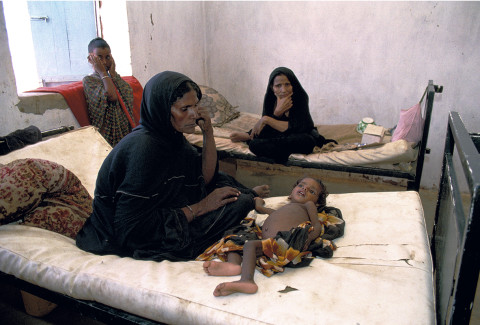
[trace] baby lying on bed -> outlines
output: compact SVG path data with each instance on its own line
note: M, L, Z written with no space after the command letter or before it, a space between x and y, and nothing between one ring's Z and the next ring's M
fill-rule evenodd
M271 209L264 206L265 201L260 198L255 198L255 208L258 213L269 214L261 229L257 226L242 225L234 229L227 235L208 249L197 259L201 260L210 259L215 255L226 262L205 261L203 265L204 271L209 275L222 276L241 275L240 281L221 283L214 290L214 296L223 296L238 292L252 294L259 290L254 280L255 266L259 267L263 274L268 276L281 271L288 264L299 264L304 258L312 255L308 248L312 242L324 233L324 228L319 219L317 206L325 206L328 193L323 183L319 180L307 177L299 180L289 196L290 202L276 210ZM343 224L343 219L333 217L336 222ZM334 245L327 240L327 244ZM333 218L329 218L330 223ZM243 252L243 257L239 251Z

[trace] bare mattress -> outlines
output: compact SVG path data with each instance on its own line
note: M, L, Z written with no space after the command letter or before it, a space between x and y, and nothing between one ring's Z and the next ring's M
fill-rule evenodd
M413 191L389 192L332 194L327 198L327 204L341 209L346 225L344 235L334 241L337 247L331 259L316 258L307 268L288 268L283 272L268 278L256 271L255 278L260 290L254 295L233 294L226 297L213 297L213 289L221 282L237 280L238 276L228 277L207 276L200 261L176 262L161 262L143 261L111 255L100 256L85 252L76 247L73 239L43 229L14 224L0 226L0 271L38 286L78 299L95 301L149 319L170 324L284 324L299 323L328 324L435 324L432 263L421 201L417 192ZM0 158L0 165L19 158L40 158L55 161L74 172L92 194L97 171L109 150L103 139L93 127L86 127L22 149ZM286 197L266 198L266 204L273 207L286 202ZM250 216L263 218L252 211Z

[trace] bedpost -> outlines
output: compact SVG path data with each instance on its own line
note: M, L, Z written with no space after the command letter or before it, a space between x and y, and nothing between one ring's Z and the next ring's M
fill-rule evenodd
M479 150L471 136L467 131L457 112L450 112L445 143L445 148L441 179L436 211L431 247L434 269L437 322L441 324L467 324L471 317L480 269L480 253L478 249L480 242L480 222L478 218L480 213L480 157ZM468 193L462 193L458 175L466 181L468 188ZM454 158L459 158L460 164L454 164ZM467 197L462 199L462 195Z
M443 93L443 86L434 85L432 80L429 80L426 90L425 108L424 119L424 125L422 139L419 145L416 167L415 177L413 181L409 181L407 184L407 190L412 190L419 191L420 185L423 169L425 154L429 153L429 149L426 148L428 137L431 120L431 118L435 93Z

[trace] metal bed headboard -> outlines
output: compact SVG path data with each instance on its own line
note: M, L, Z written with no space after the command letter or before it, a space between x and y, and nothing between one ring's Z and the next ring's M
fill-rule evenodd
M480 186L480 146L478 134L469 134L457 112L450 112L449 117L445 145L440 187L437 203L433 233L431 245L434 268L437 322L441 324L467 324L471 316L479 274L480 264L480 253L478 249L480 245L480 200L479 196ZM468 188L467 198L463 198L458 177L464 175ZM460 159L461 167L454 163L454 157ZM456 170L460 169L458 175Z

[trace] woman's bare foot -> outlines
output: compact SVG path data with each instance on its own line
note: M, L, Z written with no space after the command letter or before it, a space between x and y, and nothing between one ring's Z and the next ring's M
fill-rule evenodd
M214 296L225 296L229 295L233 293L240 293L253 294L257 292L258 288L258 286L253 282L236 281L234 282L228 282L222 283L217 286L213 292Z
M261 185L253 188L253 190L257 193L259 197L264 198L268 197L268 196L270 192L269 185Z
M248 133L244 132L234 132L230 134L230 138L232 142L244 142L250 140L250 136Z
M203 268L205 272L206 273L211 276L228 276L237 275L241 274L241 266L239 265L228 262L205 261L203 264Z

